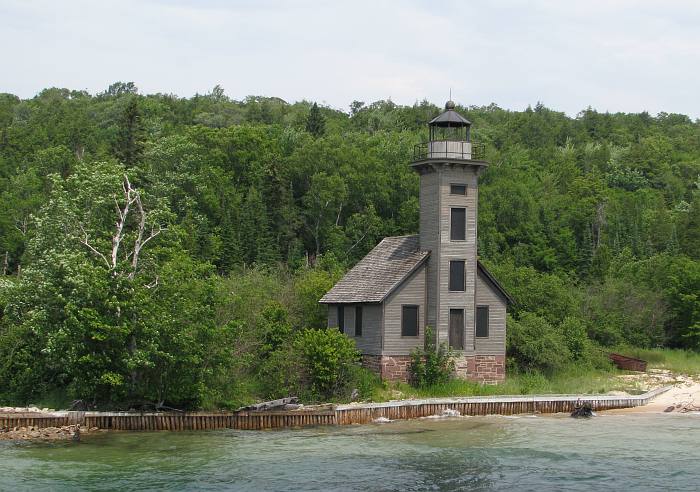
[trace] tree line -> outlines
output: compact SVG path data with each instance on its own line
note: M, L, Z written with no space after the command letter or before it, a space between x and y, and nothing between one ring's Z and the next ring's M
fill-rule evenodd
M133 83L116 83L100 94L51 88L28 100L0 93L0 382L0 398L25 402L54 393L106 405L171 404L190 407L231 405L258 396L273 396L294 384L312 398L327 398L348 388L320 383L311 368L320 356L340 374L366 380L343 362L352 352L304 331L324 326L324 310L316 302L328 287L384 237L418 232L418 177L410 168L413 146L427 138L426 123L441 110L425 100L406 107L389 101L353 102L347 112L304 101L291 104L277 98L230 99L218 85L208 93L187 98L166 94L141 95ZM539 104L522 112L493 106L456 108L473 123L473 139L485 144L490 167L479 179L479 255L518 301L509 320L509 353L513 370L552 370L569 363L602 364L599 348L624 344L700 349L700 123L680 114L609 114L587 108L573 118ZM283 380L290 372L300 376L294 381ZM302 349L311 343L319 352Z

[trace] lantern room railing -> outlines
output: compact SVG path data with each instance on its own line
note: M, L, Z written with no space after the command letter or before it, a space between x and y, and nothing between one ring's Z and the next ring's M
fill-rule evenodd
M452 159L475 160L480 160L485 158L485 145L482 143L462 141L446 140L436 140L418 144L414 146L414 161L429 159Z

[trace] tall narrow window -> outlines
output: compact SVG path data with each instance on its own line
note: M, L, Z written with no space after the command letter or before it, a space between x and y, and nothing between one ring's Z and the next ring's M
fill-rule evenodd
M355 309L355 336L358 337L362 336L363 318L363 309L361 305L357 305Z
M401 336L418 336L418 306L414 305L403 305L402 308L402 313Z
M452 349L459 350L464 350L464 334L465 330L464 321L464 309L450 309L449 314L449 345Z
M461 260L454 260L449 262L449 291L465 291L465 261Z
M451 208L451 214L450 237L451 240L466 240L466 208Z
M476 318L476 334L475 334L477 338L485 338L489 337L489 306L477 306Z
M344 306L342 305L338 305L337 313L338 317L338 327L340 331L340 332L344 332L345 319L344 318Z

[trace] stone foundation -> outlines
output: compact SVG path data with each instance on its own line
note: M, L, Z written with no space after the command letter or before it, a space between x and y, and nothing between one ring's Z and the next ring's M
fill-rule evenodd
M382 356L378 355L374 355L362 354L362 366L367 369L380 376L381 376L381 362Z
M409 376L408 369L411 360L411 356L398 356L362 355L362 365L380 376L382 380L408 382Z
M489 384L496 384L505 380L505 356L501 355L477 355L473 356L464 356L455 360L455 373L457 377Z
M505 356L497 355L477 355L475 356L464 356L455 358L455 375L460 378L476 381L488 384L496 384L505 380ZM408 369L411 360L410 356L362 355L362 365L380 376L383 380L407 382L409 377Z

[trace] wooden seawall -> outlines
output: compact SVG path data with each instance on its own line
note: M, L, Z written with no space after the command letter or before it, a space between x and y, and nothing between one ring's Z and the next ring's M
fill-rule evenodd
M380 418L395 420L411 419L439 415L445 412L457 412L461 415L502 415L571 412L578 403L589 402L595 411L646 405L652 398L670 389L666 387L635 396L618 396L596 395L587 396L567 395L475 397L393 401L384 403L349 404L289 411L243 411L232 413L182 413L158 412L148 413L126 412L55 412L48 414L0 414L0 429L19 427L58 427L77 424L88 428L95 427L112 430L155 431L211 430L224 428L254 430L332 425L366 424Z

